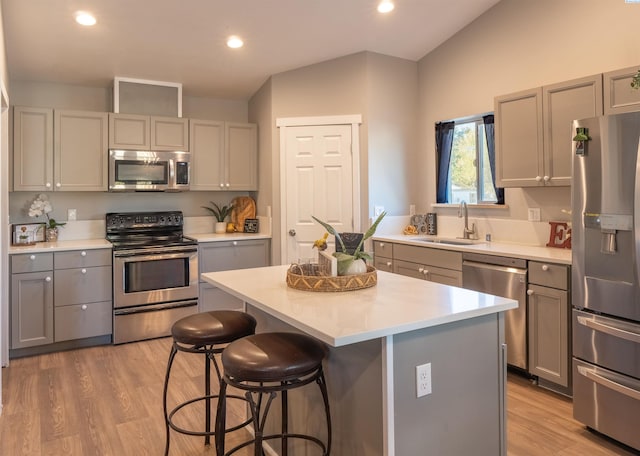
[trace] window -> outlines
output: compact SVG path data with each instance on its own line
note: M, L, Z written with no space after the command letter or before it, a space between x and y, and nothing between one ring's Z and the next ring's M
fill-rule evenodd
M449 203L456 204L462 201L472 204L504 204L503 193L501 189L495 189L494 178L495 171L493 144L493 114L488 116L438 123L436 127L436 140L438 151L438 203Z

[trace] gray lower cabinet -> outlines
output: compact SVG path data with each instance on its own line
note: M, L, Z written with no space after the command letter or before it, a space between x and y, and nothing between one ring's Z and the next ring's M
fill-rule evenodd
M270 262L270 256L269 252L270 246L269 240L262 239L258 240L246 240L207 242L199 244L199 273L203 273L268 266ZM200 312L215 310L240 310L244 307L242 301L210 284L201 280L199 286L199 308Z
M570 314L569 283L569 266L529 261L528 309L528 333L529 369L530 373L562 387L570 388L570 333L569 318Z
M54 253L54 272L55 284L54 288L55 316L55 342L112 334L112 272L111 263L112 259L111 250L106 249L60 252Z
M12 255L11 260L11 349L24 348L53 343L54 338L53 291L53 253L48 253Z
M427 280L448 285L462 287L462 253L439 249L401 244L394 244L393 249L393 272L399 274Z
M374 241L373 245L374 247L374 260L373 264L376 269L388 272L393 272L393 243Z
M98 249L47 253L19 254L11 256L11 350L50 344L56 342L107 335L112 333L112 290L111 249Z

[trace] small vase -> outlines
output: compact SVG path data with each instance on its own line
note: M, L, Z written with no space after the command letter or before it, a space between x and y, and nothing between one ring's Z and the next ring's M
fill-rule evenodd
M58 228L56 227L52 228L48 227L45 231L45 238L46 242L57 242L58 236Z
M223 234L226 232L226 228L227 226L226 222L216 222L215 225L215 233L218 234Z
M354 260L349 266L345 272L344 275L352 275L363 274L367 272L367 267L365 261L361 259L357 259L359 260Z

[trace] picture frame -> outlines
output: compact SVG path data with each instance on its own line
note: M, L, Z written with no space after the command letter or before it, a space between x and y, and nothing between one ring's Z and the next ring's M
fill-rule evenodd
M12 239L11 241L12 245L33 245L37 242L44 242L45 236L45 223L31 223L27 224L12 224Z
M254 218L248 218L244 220L244 224L243 231L246 233L258 233L259 229L259 223L258 219Z

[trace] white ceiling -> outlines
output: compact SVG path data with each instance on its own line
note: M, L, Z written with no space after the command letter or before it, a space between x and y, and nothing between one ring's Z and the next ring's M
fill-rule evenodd
M500 0L395 0L396 9L385 16L376 12L377 0L1 0L9 74L11 80L48 81L90 86L107 87L116 76L176 82L182 83L185 95L247 100L270 75L361 51L370 51L417 61L498 2ZM77 10L90 11L97 17L95 27L83 27L75 23L73 16ZM246 45L237 51L226 47L226 37L232 34L241 35Z

